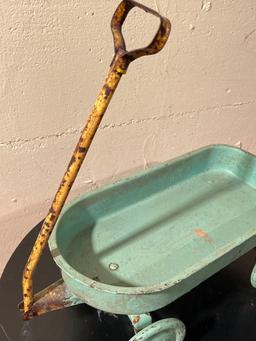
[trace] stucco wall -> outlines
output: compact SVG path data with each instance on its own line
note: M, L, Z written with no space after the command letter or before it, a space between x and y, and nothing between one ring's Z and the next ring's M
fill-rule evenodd
M216 1L189 0L185 1L145 0L144 3L160 11L171 19L172 31L168 46L158 55L141 59L131 65L127 75L123 78L100 128L84 165L75 184L72 196L105 182L114 181L123 175L157 162L163 161L206 144L221 143L236 145L256 153L256 117L255 113L256 65L256 8L255 1L230 0ZM119 1L69 0L54 1L36 0L8 1L1 1L0 42L0 112L0 194L0 273L14 249L29 230L44 217L69 159L84 122L97 94L113 54L112 39L109 24L113 12ZM133 46L144 45L153 33L155 26L150 16L137 11L130 17L125 29Z

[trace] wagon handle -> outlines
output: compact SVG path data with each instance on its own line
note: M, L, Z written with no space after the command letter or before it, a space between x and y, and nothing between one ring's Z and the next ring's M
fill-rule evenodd
M171 26L169 19L160 15L159 13L137 2L132 0L128 0L126 1L122 1L116 10L113 16L111 23L111 28L114 40L115 55L121 55L125 56L125 62L129 64L132 61L138 58L146 55L150 55L158 53L164 46L169 37ZM160 19L160 24L158 30L153 39L151 43L146 47L130 51L127 51L125 41L122 32L122 27L125 20L132 8L139 7L146 12L152 14ZM128 66L127 64L126 70Z
M154 54L160 51L164 46L169 36L171 27L170 21L153 10L146 7L132 0L123 0L116 9L111 22L111 27L114 39L115 56L111 64L109 72L86 123L67 169L60 184L56 194L33 247L24 269L22 282L24 307L23 311L25 320L32 318L31 311L34 302L33 287L33 275L51 233L59 216L68 195L90 146L93 139L114 92L122 76L126 72L130 62L142 56ZM122 34L122 26L129 12L134 7L138 7L160 18L160 26L152 42L146 47L128 52L126 50L124 38Z

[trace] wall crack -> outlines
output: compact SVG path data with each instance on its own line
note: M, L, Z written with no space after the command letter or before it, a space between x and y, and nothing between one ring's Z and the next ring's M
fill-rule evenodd
M167 115L156 115L151 117L138 119L131 119L123 122L117 123L111 123L103 125L98 129L102 130L120 128L136 124L134 125L155 121L163 120L167 120L175 118L178 118L195 113L201 113L199 112L209 111L226 108L234 108L252 104L256 102L256 101L249 101L247 102L238 102L212 106L203 107L198 109L181 112L171 113ZM17 149L21 148L30 143L34 142L39 143L51 139L59 139L67 136L74 135L81 133L82 127L80 128L69 128L62 132L47 135L43 136L39 136L35 137L22 139L20 138L14 140L6 141L0 141L0 148Z

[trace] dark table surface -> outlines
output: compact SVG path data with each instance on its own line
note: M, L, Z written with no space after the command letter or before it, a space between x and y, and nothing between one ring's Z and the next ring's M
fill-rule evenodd
M256 290L250 286L250 273L256 261L256 251L253 250L170 305L152 314L154 320L170 317L175 317L180 319L185 323L187 331L186 341L214 341L219 340L228 341L256 341ZM115 316L100 312L84 304L47 314L29 321L23 321L20 313L16 307L21 298L21 280L23 267L39 230L39 224L28 234L17 248L8 263L1 278L0 285L0 341L83 341L87 340L94 341L120 340L128 341L133 335L132 328L126 316ZM60 277L60 272L53 262L50 253L46 250L42 258L35 276L35 292L42 289Z

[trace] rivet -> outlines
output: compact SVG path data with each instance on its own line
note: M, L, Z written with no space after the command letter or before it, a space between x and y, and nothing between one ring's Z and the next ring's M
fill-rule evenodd
M115 263L110 263L109 266L110 271L116 271L119 267L119 265Z

